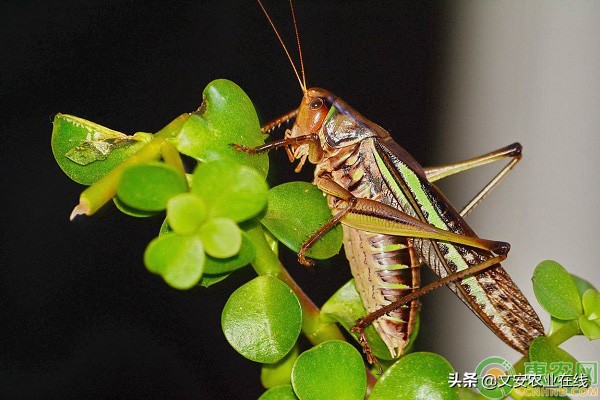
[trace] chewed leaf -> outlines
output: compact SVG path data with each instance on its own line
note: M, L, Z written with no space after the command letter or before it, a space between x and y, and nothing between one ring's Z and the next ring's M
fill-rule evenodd
M274 363L279 361L292 349L299 335L302 322L302 313L299 301L295 295L285 283L273 277L265 276L260 276L238 288L229 298L223 310L221 320L223 332L231 346L243 356L253 361L265 363Z
M91 140L86 140L79 145L71 149L66 153L66 157L72 161L80 165L86 165L96 161L105 160L113 149L129 146L139 141L133 137L122 134L122 137L110 138L94 138Z
M54 119L54 124L51 143L54 156L62 170L73 180L84 185L90 185L102 177L110 170L133 154L152 138L152 135L145 133L139 133L129 136L84 119L64 114L57 114Z
M268 171L268 157L266 153L251 155L236 150L230 145L235 143L253 147L263 144L265 136L261 131L259 121L252 102L240 87L231 81L223 79L218 79L207 85L203 92L203 103L199 110L191 115L186 119L177 135L172 141L180 152L203 162L211 161L217 159L224 159L254 168L265 178Z
M358 351L349 343L337 340L322 343L302 353L295 362L292 372L292 385L295 392L301 400L319 400L323 399L334 400L364 400L366 389L366 374L362 357Z

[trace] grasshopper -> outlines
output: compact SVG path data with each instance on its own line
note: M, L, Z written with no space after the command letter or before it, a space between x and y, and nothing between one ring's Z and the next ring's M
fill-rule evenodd
M339 223L343 225L344 247L357 288L368 315L358 321L354 328L369 362L376 362L365 339L364 329L372 323L394 357L401 356L413 328L420 305L418 297L439 286L447 285L501 340L525 355L533 339L545 333L539 318L525 297L500 264L506 257L511 245L504 242L479 238L464 219L504 178L521 159L522 146L516 143L478 157L447 165L424 168L381 127L366 118L333 93L322 88L307 88L297 25L293 6L290 2L301 66L301 77L280 35L260 0L259 4L276 34L293 68L303 93L299 107L263 127L263 132L269 132L295 118L292 128L286 130L284 138L255 148L236 146L238 150L254 153L284 147L291 162L299 159L297 173L307 161L316 165L313 183L325 194L333 217L304 243L298 254L299 262L310 267L314 262L306 258L306 251L324 234ZM433 183L439 179L502 159L511 160L459 213ZM427 264L440 279L424 287L420 287L420 264Z

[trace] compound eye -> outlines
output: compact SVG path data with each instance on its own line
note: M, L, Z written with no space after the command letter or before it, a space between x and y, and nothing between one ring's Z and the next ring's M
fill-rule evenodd
M316 99L312 100L308 107L312 110L316 110L323 106L323 100L320 98L314 98Z

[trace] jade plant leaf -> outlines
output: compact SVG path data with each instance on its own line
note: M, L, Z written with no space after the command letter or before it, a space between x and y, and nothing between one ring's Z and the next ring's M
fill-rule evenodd
M302 320L302 313L298 299L286 284L273 277L267 276L260 276L245 284L232 293L223 310L221 321L223 331L228 341L236 351L250 360L263 363L276 363L288 354L296 342L300 332Z
M323 193L312 184L305 182L289 182L275 187L269 190L267 211L261 220L262 224L280 241L289 248L297 252L305 241L327 222L332 216ZM340 252L342 241L342 228L340 224L328 232L308 251L307 256L316 259L327 259Z
M232 257L237 254L240 250L242 242L242 232L234 221L228 218L211 218L200 227L199 234L202 239L206 253L211 256L217 258L227 258Z
M184 235L192 234L197 231L202 223L206 220L207 216L206 206L204 202L200 197L190 193L183 193L172 197L168 200L167 207L167 220L170 227L177 233Z
M247 220L262 211L266 207L268 187L264 177L259 174L255 169L227 160L218 160L199 165L194 172L192 179L192 192L202 197L208 207L208 213L210 217L223 217L230 218L237 222Z
M298 400L291 386L292 385L284 385L276 387L270 389L264 393L259 397L259 400Z
M365 316L366 312L358 293L355 288L353 278L343 286L332 296L327 301L321 308L321 314L335 322L339 322L348 332L353 327L358 319ZM373 353L378 359L387 360L392 359L390 351L377 333L371 324L365 331L366 336ZM352 331L352 335L356 338L357 334Z
M582 303L584 311L584 315L580 316L578 321L580 328L584 335L591 340L595 340L600 338L600 293L591 287L583 293L582 299Z
M54 119L51 143L53 154L61 169L73 180L80 184L91 185L102 177L115 166L119 164L138 150L152 138L150 134L140 132L133 136L129 136L75 116L64 114L57 114Z
M573 373L577 360L567 352L557 346L546 336L536 337L531 344L529 350L529 360L535 362L543 362L547 364L548 368L548 372L553 374L558 378L559 374L569 373ZM551 363L560 363L567 370L553 371L551 367Z
M282 385L288 385L291 381L291 374L293 366L300 352L297 345L292 348L292 350L282 359L274 364L263 364L260 377L262 386L268 389Z
M236 150L231 144L235 143L251 147L262 145L266 136L261 133L259 121L252 102L240 87L229 80L220 79L214 81L207 85L203 92L203 103L197 112L191 114L183 124L179 133L171 140L180 152L203 162L207 162L217 159L225 159L254 168L265 178L268 171L268 157L266 153L251 155Z
M231 272L240 268L250 263L256 256L256 250L250 239L246 233L242 232L241 237L242 239L240 248L237 254L231 257L225 258L218 258L207 255L204 270L206 274L218 274L218 275Z
M209 287L220 282L224 280L232 274L230 273L225 273L221 274L203 274L198 284L199 285L203 287ZM206 257L207 259L210 257Z
M130 166L124 170L117 186L117 195L120 200L127 205L134 208L145 211L160 211L165 209L170 198L176 195L187 191L187 183L183 174L172 166L158 162L148 162Z
M153 216L159 212L153 211L145 211L133 208L124 203L116 197L114 196L113 201L117 209L123 213L130 216L138 218L145 218Z
M152 240L146 250L144 256L144 262L148 270L153 273L161 275L166 282L171 286L178 289L188 289L197 284L201 277L203 272L205 257L204 249L200 238L196 235L188 236L184 236L173 233L166 233Z
M416 352L402 358L390 367L380 378L378 382L374 387L369 398L371 400L417 399L433 399L448 400L457 399L457 389L448 386L448 375L454 371L452 367L441 355L425 352Z
M542 307L553 317L564 320L571 320L579 317L583 312L579 293L576 285L570 274L559 264L554 261L547 260L541 262L536 268L532 277L535 296Z
M366 389L366 374L362 357L354 347L346 342L334 340L322 343L304 352L297 358L292 371L292 384L294 391L301 400L319 400L323 399L334 400L364 400Z

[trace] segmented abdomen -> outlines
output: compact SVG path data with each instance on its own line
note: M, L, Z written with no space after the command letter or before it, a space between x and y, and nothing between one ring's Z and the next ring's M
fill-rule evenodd
M350 264L351 270L355 280L355 285L368 314L375 311L398 300L409 293L420 285L420 274L419 267L414 250L410 246L406 238L362 231L343 225L345 252ZM374 321L373 325L389 349L393 358L398 357L408 341L416 320L420 302L416 300L393 311Z

